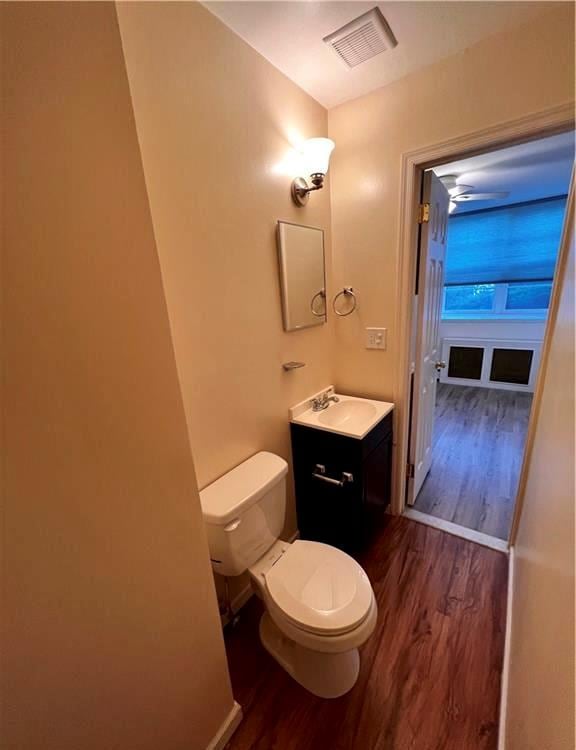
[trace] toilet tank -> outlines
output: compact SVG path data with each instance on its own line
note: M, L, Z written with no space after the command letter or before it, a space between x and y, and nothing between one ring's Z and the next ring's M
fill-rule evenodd
M284 525L286 505L286 478L288 466L285 460L269 452L260 452L225 474L200 492L201 505L208 538L211 560L214 571L222 575L233 576L242 574L266 552L279 538Z

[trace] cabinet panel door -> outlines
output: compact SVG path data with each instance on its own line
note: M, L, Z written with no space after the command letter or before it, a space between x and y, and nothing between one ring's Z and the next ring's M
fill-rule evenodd
M291 425L292 442L298 526L302 538L327 543L352 553L359 550L372 530L378 527L390 498L391 454L392 450L392 419L391 415L362 441L297 425ZM324 467L325 477L339 481L345 472L353 475L353 481L339 485L314 477L318 463Z
M391 472L392 450L392 440L391 435L381 442L378 446L366 459L364 465L364 495L363 499L366 512L373 516L382 514L390 502L391 496Z
M311 478L305 504L299 516L302 520L301 533L303 537L326 543L348 551L356 548L361 529L362 515L361 501L358 487L351 483L340 488Z

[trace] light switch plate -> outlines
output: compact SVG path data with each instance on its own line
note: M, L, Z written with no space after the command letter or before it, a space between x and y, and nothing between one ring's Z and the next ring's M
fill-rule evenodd
M380 328L366 327L366 348L371 349L386 350L386 338L387 328Z

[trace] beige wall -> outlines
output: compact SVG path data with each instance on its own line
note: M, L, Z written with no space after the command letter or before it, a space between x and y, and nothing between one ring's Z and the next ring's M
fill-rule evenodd
M166 294L191 444L201 488L259 450L269 450L290 458L288 407L332 382L332 322L319 328L283 333L275 236L277 219L325 228L327 257L330 266L330 213L328 188L314 195L305 209L293 206L289 190L293 174L285 165L293 140L327 134L327 112L198 3L118 3L118 14ZM280 366L286 360L306 361L305 368L286 374ZM297 528L293 506L290 500L285 533L290 534Z
M3 600L4 653L3 750L178 750L202 750L233 706L191 455L114 6L109 3L2 3L5 109L2 115L5 159L4 253L5 436L4 558L6 582Z
M506 750L570 750L574 747L575 729L575 664L574 649L575 615L574 571L575 487L574 466L575 444L574 425L575 409L574 390L575 368L574 282L575 266L574 217L572 213L570 234L571 242L565 269L565 277L552 336L535 436L514 552L514 581L512 607L512 629L506 735Z
M488 40L459 55L331 112L331 129L336 142L333 195L337 285L355 285L360 295L360 314L338 321L338 355L333 352L334 323L302 332L283 333L274 232L277 218L326 229L329 297L336 287L331 278L329 189L315 195L304 210L290 203L290 146L300 138L327 134L327 112L201 7L191 3L118 4L117 15L111 3L4 3L6 112L4 120L5 239L5 563L11 577L5 595L7 701L3 745L8 750L99 748L202 749L230 710L232 703L189 443L202 487L257 450L267 449L289 458L288 406L333 381L335 361L342 389L390 398L394 388L397 221L400 153L407 150L567 100L572 96L572 11L568 5L531 25ZM388 326L388 352L365 352L360 326ZM289 358L306 361L307 368L285 375L280 365ZM296 529L292 503L285 532Z
M336 382L342 391L393 399L399 385L394 382L398 352L397 333L395 329L398 300L398 252L401 154L569 101L574 98L574 12L570 3L547 13L528 24L486 39L460 54L441 61L374 92L329 111L329 132L337 146L333 156L331 187L332 192L334 282L336 286L351 285L359 292L359 312L336 322ZM368 351L363 348L363 329L367 325L388 327L388 347L386 352Z

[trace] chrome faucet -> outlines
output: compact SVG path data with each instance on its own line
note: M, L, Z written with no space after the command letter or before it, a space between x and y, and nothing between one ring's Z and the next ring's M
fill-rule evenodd
M339 398L334 395L328 395L328 392L324 392L324 393L317 397L311 400L312 410L314 412L325 410L329 406L331 401L335 402L335 403L339 402Z

